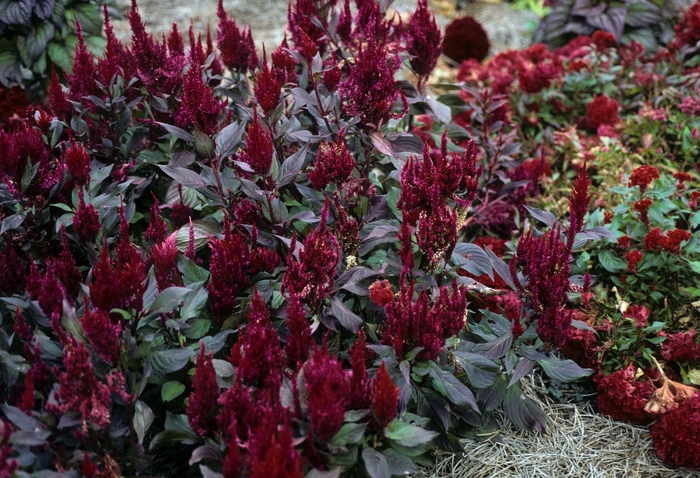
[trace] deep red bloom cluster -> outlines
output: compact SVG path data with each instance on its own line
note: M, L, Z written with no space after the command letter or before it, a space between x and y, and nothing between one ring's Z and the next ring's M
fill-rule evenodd
M367 371L367 347L364 330L359 329L357 339L350 349L349 353L352 369L352 373L349 382L349 390L348 409L367 409L371 408L372 396L372 390L370 386L370 380Z
M391 285L388 280L376 280L369 288L369 296L371 301L375 304L383 307L390 303L394 301L394 293Z
M208 285L209 296L212 303L211 309L213 317L220 323L230 316L235 308L237 294L249 286L251 277L262 270L271 271L277 265L279 258L274 251L262 248L256 245L256 241L249 241L237 232L232 232L228 218L224 224L224 238L210 241L212 253L210 264L211 275ZM254 257L265 260L254 260ZM252 249L249 243L253 244Z
M680 332L673 334L668 334L665 332L659 332L659 335L667 338L662 344L661 354L664 359L668 361L672 361L693 362L700 361L700 343L696 342L695 338L698 333L693 329L686 332Z
M373 416L380 428L384 428L396 417L399 398L399 388L392 382L383 360L374 378L372 392L372 408Z
M618 112L619 104L617 100L611 99L605 95L597 95L594 100L587 104L586 108L588 119L588 126L592 129L596 130L602 125L606 125L613 126L619 122Z
M54 66L52 64L52 75L47 93L46 102L50 107L52 112L61 120L65 120L69 114L71 114L73 110L73 106L66 97Z
M342 129L338 134L336 140L332 142L323 141L319 146L316 158L315 166L314 170L308 173L308 177L313 187L319 190L323 190L330 184L335 183L340 187L350 178L355 162L346 145L344 139L345 133Z
M641 191L645 191L648 186L656 179L659 179L660 174L657 168L653 166L640 166L634 170L630 176L628 184L629 187L639 186Z
M217 14L219 21L217 32L217 44L221 55L221 59L226 67L245 73L246 71L255 69L258 65L259 61L257 55L251 32L249 27L240 30L237 25L235 19L229 19L228 15L223 6L223 0L219 0L217 10Z
M270 69L268 65L267 59L264 55L263 60L262 69L257 73L254 89L256 100L267 116L280 102L280 96L283 84L286 83L286 69L282 70L283 74L281 79L276 68ZM282 55L282 61L290 56L285 51ZM278 50L272 53L273 65L276 53L279 56ZM292 73L295 71L292 67ZM265 54L264 48L262 53Z
M153 246L151 250L151 254L154 264L154 271L158 290L161 291L175 284L175 282L179 282L179 278L176 263L179 252L175 242L175 233L159 244Z
M651 433L655 451L663 461L674 467L684 467L694 470L700 468L700 393L696 393L681 403L675 408L664 414L653 426Z
M47 262L44 274L40 273L33 259L30 264L30 273L26 282L27 289L31 298L38 301L42 310L48 317L55 313L61 313L63 308L63 301L66 296L65 286L61 282L56 273L55 267L55 263L52 259Z
M634 210L638 213L639 219L641 222L647 225L649 224L648 210L651 206L653 202L650 198L645 198L634 202L633 205Z
M216 430L216 414L214 413L219 395L219 386L217 382L216 375L212 360L213 358L212 352L206 353L204 346L202 342L200 350L200 354L197 361L195 373L192 379L192 391L189 396L186 414L190 425L194 431L200 435L205 435Z
M100 229L99 214L93 205L85 203L83 191L82 188L78 190L79 200L79 205L73 218L73 227L78 237L86 243L90 243L95 240Z
M120 321L113 321L109 316L108 312L86 308L84 315L80 320L83 329L96 355L106 362L112 364L116 363L119 359L121 348L121 339L122 325Z
M569 260L570 248L561 240L559 227L554 227L545 235L536 238L530 230L519 242L514 265L521 266L523 274L529 279L526 288L528 292L527 297L530 307L535 313L538 335L547 346L561 347L565 342L571 323L571 315L564 307L567 301L567 294L569 290ZM510 273L518 284L517 275L514 270Z
M98 94L99 92L96 82L98 79L94 56L89 51L85 43L81 25L79 21L76 22L76 33L78 40L76 46L73 63L72 73L68 79L71 100L80 101L86 96Z
M280 411L272 408L266 408L259 427L247 444L248 454L246 464L249 478L266 478L270 477L287 478L303 478L304 476L301 457L294 446L292 431L285 423L280 423ZM228 476L224 478L234 478L242 475L237 474Z
M14 246L8 241L4 241L4 246L0 258L0 291L7 295L18 293L24 290L26 281L27 263L17 252Z
M482 25L475 19L470 16L455 18L445 29L445 36L443 42L443 51L446 56L459 64L466 60L473 59L477 62L480 62L486 58L490 48L490 44L488 36Z
M359 231L360 227L358 221L353 217L349 216L345 208L340 202L339 196L336 190L334 194L334 203L337 213L334 228L334 233L340 244L346 256L356 256L359 249L360 243Z
M424 291L414 300L415 285L412 281L409 285L402 285L399 291L398 298L385 306L387 318L386 324L382 337L383 344L392 346L398 358L402 359L417 346L425 348L416 356L417 360L432 360L436 359L446 339L455 335L464 325L467 302L467 290L453 282L452 287L442 286L438 295L431 308L428 294Z
M65 151L65 160L68 171L75 183L79 186L84 186L89 182L90 176L91 160L86 150L82 146L77 144L73 141L71 141L71 146Z
M340 96L343 100L343 113L352 116L359 116L362 127L368 130L379 130L386 121L397 116L392 113L395 104L400 97L405 103L405 99L398 89L393 75L400 67L400 60L388 51L385 45L378 43L375 39L370 39L369 43L362 45L358 52L353 66L348 77L339 87Z
M428 145L424 147L423 162L411 157L404 166L401 173L401 195L398 204L404 216L404 222L413 226L419 223L418 239L419 245L432 264L444 252L448 258L455 243L458 228L456 211L448 206L447 200L452 200L461 208L467 208L476 195L481 168L477 168L475 143L470 140L464 153L447 153L447 134L443 132L441 152L432 156Z
M417 76L423 81L428 77L434 68L442 51L441 45L442 37L440 30L435 21L435 17L429 10L427 0L419 0L416 10L410 18L406 33L407 35L407 53L411 55L410 63L411 67Z
M614 47L618 44L614 34L611 33L604 30L598 30L593 34L592 39L596 47L600 51Z
M340 362L324 347L315 349L311 360L305 364L303 371L307 394L308 412L313 436L321 443L328 443L343 425L345 411L348 400L348 383Z
M292 295L287 302L287 326L289 333L287 337L287 344L284 350L287 361L287 366L291 369L295 371L308 359L312 343L311 332L304 308L300 300L296 295Z
M640 382L635 379L636 370L633 364L629 365L601 379L597 388L598 393L597 400L598 408L601 413L614 419L635 424L642 424L648 422L649 418L644 408L654 390L654 386L649 382Z
M668 45L669 49L677 51L687 46L694 47L700 40L700 3L695 1L684 13L676 25L675 30L676 36L674 40Z
M293 41L297 49L303 44L303 36L306 35L318 48L323 55L328 45L328 39L324 30L327 26L326 18L321 14L321 4L311 0L297 0L294 2L289 2L287 19L288 19L287 28L291 34ZM323 4L323 10L327 12L337 3L337 0L332 0ZM324 27L317 25L314 20L320 22Z
M271 135L269 131L263 124L256 114L252 122L249 123L246 129L246 151L240 154L240 159L250 165L256 175L265 176L269 173L273 157L273 147Z
M578 329L572 326L565 342L561 349L565 356L575 362L580 366L586 368L596 369L600 361L598 354L600 344L594 332L587 330Z
M202 75L201 66L198 61L193 61L183 79L180 107L176 115L176 120L184 129L196 128L208 135L214 134L217 130L220 116L225 104L216 97L214 90L205 83Z
M664 235L660 228L652 228L647 234L644 239L644 250L662 250L676 254L680 252L680 244L692 237L689 231L680 229L676 229L669 231Z
M625 256L625 260L628 262L627 266L627 271L634 275L637 271L636 266L638 262L642 260L643 254L639 251L635 249L630 250Z
M145 233L144 237L153 244L159 244L166 240L168 233L167 227L162 215L157 198L153 196L154 201L149 210L149 217L150 221Z
M303 248L298 255L298 260L293 259L293 253L296 246L296 236L293 237L288 258L287 268L283 282L283 288L290 294L297 294L302 301L313 311L320 305L327 293L327 289L332 286L340 256L340 247L336 238L327 228L328 210L328 201L321 211L321 218L319 226L315 229L305 238Z
M623 314L624 318L628 318L634 320L636 328L645 328L648 324L648 320L650 315L650 311L647 307L639 305L632 305Z

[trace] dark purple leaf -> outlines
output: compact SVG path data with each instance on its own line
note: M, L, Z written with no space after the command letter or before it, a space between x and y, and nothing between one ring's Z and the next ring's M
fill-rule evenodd
M331 313L340 323L344 328L354 333L357 333L363 323L362 318L350 310L339 297L336 296L331 299Z
M453 354L458 364L463 368L467 378L473 387L478 388L486 388L493 384L500 373L499 366L482 355L474 353L458 351L454 351Z
M489 359L495 359L503 357L512 345L513 337L510 331L505 334L500 336L495 339L485 343L478 344L474 347L473 352L481 355Z
M474 396L470 389L468 388L450 372L442 370L437 364L431 361L430 366L429 374L435 381L441 385L445 392L448 399L456 405L468 405L479 414L479 409Z
M518 290L511 276L509 268L507 264L488 248L485 248L484 252L488 255L492 265L493 269L498 275L513 291L517 292Z
M306 143L304 146L292 155L284 160L279 169L277 183L277 187L278 189L292 182L303 166L306 156L308 146Z
M233 122L228 125L216 135L215 141L216 145L215 152L218 158L225 158L231 155L236 150L242 139L245 129L246 124L243 122L239 123L237 122Z
M162 171L179 183L187 187L194 188L206 186L205 182L200 175L195 172L185 168L165 165L159 165Z
M163 127L167 131L178 138L190 143L194 143L195 139L193 135L186 131L176 126L160 122L157 122L157 124Z
M504 402L504 410L509 419L517 426L525 430L533 430L544 431L547 420L546 416L533 400L525 396L519 384L517 384L507 389Z
M519 362L514 371L510 381L507 387L510 387L531 372L534 366L534 362L531 360L526 358L522 358Z
M525 206L529 213L536 219L542 222L550 227L557 223L557 219L555 215L550 212L541 210L530 206Z
M361 220L365 223L369 223L376 220L389 218L391 214L388 205L386 195L377 195L369 198L367 212Z
M537 362L548 376L553 379L563 382L571 382L590 375L592 374L592 370L582 368L570 359L562 360L551 357L548 358L537 360Z
M493 281L493 270L489 256L484 251L482 248L475 244L469 243L456 243L451 259L454 264L459 267L463 267L468 272L476 276L487 274Z
M362 457L367 472L370 478L391 478L391 472L386 458L383 454L368 446L363 448Z

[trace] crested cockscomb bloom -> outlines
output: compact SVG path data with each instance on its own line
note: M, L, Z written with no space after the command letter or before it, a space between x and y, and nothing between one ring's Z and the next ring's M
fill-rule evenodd
M71 177L78 186L85 186L90 181L90 176L91 160L86 150L82 146L75 143L72 139L70 144L65 153L65 160L68 171Z
M78 40L75 50L72 72L68 79L70 90L70 95L73 100L80 102L84 97L98 93L96 82L98 78L94 56L89 52L85 43L80 22L76 20L76 33ZM85 104L93 104L89 102Z
M657 168L653 166L640 166L633 171L629 178L628 186L631 187L638 186L643 193L653 181L661 177Z
M696 470L700 467L700 393L696 393L665 414L652 426L651 435L655 450L659 457L668 464L674 467L683 467Z
M262 69L258 72L254 87L255 99L267 116L280 102L280 97L283 85L286 81L286 74L279 75L276 69L270 69L265 54L265 50L263 46L263 58ZM273 52L272 56L274 65L275 52ZM285 78L280 78L281 75Z
M676 253L676 254L680 252L680 244L684 241L689 240L692 236L690 232L686 230L679 229L675 229L667 232L666 234L667 238L666 249L669 252Z
M59 372L58 368L54 366L54 374L58 377L59 387L52 392L46 405L49 411L62 414L71 411L77 413L80 417L81 426L80 433L86 435L89 423L101 429L108 425L110 421L111 394L115 392L128 399L123 386L123 378L119 372L108 375L108 384L101 383L96 377L89 352L83 343L79 342L75 337L64 335L65 349L63 358L64 372Z
M193 62L184 77L183 82L183 87L180 99L181 101L180 107L176 115L176 119L180 125L185 128L196 128L208 135L212 135L216 132L220 116L225 104L216 97L213 90L205 83L202 75L201 66L198 62Z
M693 329L686 332L680 332L673 334L668 334L665 332L659 332L660 336L667 337L662 344L661 354L664 359L668 361L672 361L693 362L700 361L700 343L696 342L695 339L697 332Z
M319 146L316 158L314 171L307 173L313 187L319 190L324 190L328 185L333 183L341 186L350 178L355 162L344 141L345 131L341 130L338 134L335 142L329 142L323 141Z
M302 465L303 460L294 446L292 431L284 419L279 418L285 414L276 408L269 407L265 409L260 423L248 442L247 447L248 452L246 458L247 472L246 476L253 478L303 478L304 474Z
M176 282L179 282L176 263L178 255L178 250L175 241L175 234L172 234L162 242L154 246L151 250L151 254L154 261L154 270L157 285L159 292L171 286Z
M605 95L597 95L594 100L587 104L586 108L588 119L588 126L592 129L597 130L600 125L609 125L613 126L619 122L618 114L619 104L617 100L611 99Z
M279 337L272 324L269 313L264 301L260 297L256 289L254 295L250 297L247 328L239 340L238 352L240 356L237 372L236 379L249 386L267 390L273 397L278 395L281 383L281 372L283 361Z
M577 363L581 367L586 368L597 369L600 360L598 354L601 345L599 342L595 333L589 330L583 330L572 326L565 343L561 350L566 358L570 359Z
M373 417L381 429L385 428L396 416L399 399L399 388L392 382L383 360L374 378L372 388L372 409Z
M349 353L352 369L352 373L349 386L349 400L348 409L366 409L370 408L372 403L371 396L371 385L369 377L367 373L367 366L366 362L367 356L367 350L364 330L359 329L357 339L350 349Z
M519 242L511 274L515 283L519 283L517 276L513 270L514 266L520 266L523 273L527 278L526 295L527 303L534 312L534 317L537 321L537 333L547 347L559 347L564 345L571 321L571 315L565 308L569 286L569 261L570 247L560 240L560 227L554 227L545 235L536 238L530 230Z
M114 322L110 319L108 312L86 308L83 316L80 320L83 329L96 355L109 364L113 364L118 361L121 349L121 339L122 325L120 321Z
M648 324L648 320L650 315L650 311L647 307L638 305L633 305L624 312L623 317L629 319L633 320L636 328L640 329L646 327Z
M360 242L358 221L348 215L345 209L340 203L339 196L336 190L334 194L334 203L337 213L334 231L335 235L339 242L346 256L356 256L359 249Z
M343 425L345 411L348 400L348 387L345 373L340 363L325 347L315 349L311 360L304 365L303 373L307 395L308 412L311 426L312 436L322 443L328 443Z
M253 120L248 125L246 129L246 150L240 154L240 160L245 162L250 165L256 175L265 176L269 173L273 157L273 147L271 134L255 113Z
M657 250L661 249L664 250L667 248L668 240L666 236L663 233L660 228L652 228L647 234L644 239L644 250Z
M632 239L630 236L624 235L619 238L618 237L618 242L619 246L623 249L627 249L631 244Z
M523 92L532 94L537 93L550 86L554 80L562 74L563 70L560 63L554 57L551 60L537 63L528 67L521 67L518 71L518 78L520 87Z
M686 184L684 183L691 181L692 181L692 176L689 174L685 172L677 172L673 174L674 179L678 181L676 186L678 190L683 190L687 188Z
M290 294L297 294L300 298L311 310L315 310L326 296L327 290L332 286L340 256L340 247L336 238L327 228L328 210L327 200L321 212L321 219L318 227L311 232L304 241L304 248L298 253L299 260L294 260L293 255L296 244L296 236L293 237L288 257L287 269L283 281L283 288Z
M255 69L258 65L258 59L250 28L239 29L235 19L229 19L228 15L223 6L223 0L219 0L217 8L217 16L219 20L217 31L217 45L221 55L221 60L226 67L243 73Z
M78 191L79 201L79 205L73 218L73 227L78 237L86 243L90 243L95 240L100 229L99 214L98 212L92 204L85 203L83 191L81 187Z
M368 43L360 47L353 66L348 77L339 87L340 96L343 100L343 112L350 116L359 116L362 128L369 130L378 130L388 119L402 117L407 107L404 103L404 111L399 114L393 114L393 108L399 97L406 104L405 98L396 85L394 74L400 66L400 61L387 51L385 46L377 44L373 39Z
M642 424L650 420L644 408L655 389L650 382L640 382L635 379L636 371L633 365L629 365L601 379L597 388L598 393L597 400L598 409L601 413L614 419L635 424Z
M47 94L46 101L51 108L51 110L56 117L60 120L64 120L73 112L73 106L66 97L54 66L52 63L52 74Z
M413 282L408 285L402 285L399 291L398 298L385 306L387 318L385 329L382 336L382 343L393 347L398 358L402 359L417 346L425 348L417 355L416 360L432 360L436 359L445 340L451 336L463 326L467 303L466 298L466 290L455 283L452 284L452 295L449 294L449 287L441 287L438 298L431 308L429 296L425 291L419 294L417 300L413 298L415 286Z
M383 307L390 303L394 300L394 293L391 285L388 280L376 280L369 288L369 293L370 301L379 306Z
M194 431L200 435L204 435L216 431L217 427L215 411L219 394L219 386L217 382L216 375L212 360L213 358L212 352L206 353L203 342L200 348L200 353L197 360L195 373L192 379L192 391L189 396L186 414L190 425Z
M291 295L287 301L286 312L287 310L287 328L289 332L287 339L287 344L284 351L287 361L287 366L291 369L295 371L308 359L313 341L311 337L311 331L304 308L299 298L295 295Z
M456 63L461 64L465 61L472 59L478 63L485 59L488 55L490 47L488 35L481 24L477 20L470 16L455 18L445 29L445 36L443 42L443 51L445 55Z
M668 46L671 51L678 51L685 47L695 47L700 40L700 4L696 1L685 11L678 22L675 26L676 37Z
M442 51L441 45L442 37L440 30L435 21L435 17L429 10L427 0L419 0L416 10L411 16L409 22L407 30L407 53L411 54L410 65L414 72L419 78L419 84L425 81L434 68Z
M159 207L158 199L152 194L154 201L149 210L149 215L150 221L145 233L144 237L153 244L159 244L166 240L168 233L166 224L162 217L161 211Z
M650 198L644 198L633 203L633 207L635 211L638 215L640 221L646 225L649 225L649 221L648 210L653 202Z
M593 33L592 39L598 50L601 51L606 49L615 47L617 45L617 41L614 34L603 30L598 30Z
M635 249L631 249L625 256L625 260L627 261L627 269L629 273L634 274L637 272L636 266L638 262L642 260L644 254Z

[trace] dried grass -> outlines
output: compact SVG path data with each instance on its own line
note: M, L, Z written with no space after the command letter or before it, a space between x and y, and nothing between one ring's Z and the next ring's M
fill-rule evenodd
M525 393L539 404L548 416L548 425L545 433L525 432L509 423L502 415L497 418L501 429L502 444L489 441L478 443L471 440L461 440L466 453L461 455L438 451L436 466L422 470L415 478L438 478L449 477L472 478L650 478L685 478L700 477L700 473L684 470L677 470L666 467L654 453L648 428L617 422L594 412L589 406L583 407L571 404L554 404L537 392L543 390L543 384L534 381L523 382Z

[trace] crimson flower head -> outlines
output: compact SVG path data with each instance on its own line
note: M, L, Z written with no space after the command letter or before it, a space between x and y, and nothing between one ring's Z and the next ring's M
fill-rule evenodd
M272 67L275 77L279 80L282 85L290 83L296 83L297 80L296 71L297 62L289 52L289 47L285 33L282 43L271 53Z
M81 187L78 191L79 201L79 205L73 218L73 227L77 235L86 243L90 243L95 240L100 229L99 214L93 205L85 203L83 191Z
M306 363L303 369L303 373L306 386L309 418L313 435L320 443L328 443L343 425L346 406L348 399L348 388L345 373L340 363L333 355L329 354L325 346L315 350L311 360Z
M686 230L677 229L666 232L667 240L666 250L673 253L679 253L680 248L680 244L684 241L689 240L692 236L690 232Z
M614 100L604 95L597 95L594 100L587 104L586 108L588 117L588 123L590 128L597 130L599 126L604 125L613 126L619 122L618 114L619 104L617 100Z
M52 74L46 99L54 115L60 120L64 120L73 112L73 106L66 97L53 64L52 65Z
M662 344L661 354L664 359L668 361L680 361L690 363L700 361L700 344L695 339L697 334L696 330L692 329L685 332L680 332L673 334L668 334L664 332L659 332L659 335L667 338Z
M649 382L640 382L635 379L636 370L633 364L629 365L601 379L597 388L598 393L597 404L601 413L614 419L635 424L642 424L649 421L648 413L643 409L654 391L653 385Z
M168 233L166 224L162 217L162 215L157 198L153 195L154 202L149 209L149 214L150 222L147 228L144 237L153 244L159 244L166 240Z
M369 288L369 295L371 302L372 302L381 307L383 307L390 303L394 301L394 293L391 285L388 280L376 280Z
M247 470L247 476L251 478L304 478L302 463L302 459L294 446L292 431L285 420L279 420L283 412L276 408L266 407L263 412L259 425L254 432L247 445L248 453L246 458Z
M202 342L199 356L196 365L196 370L192 380L192 391L189 397L186 412L189 422L193 430L200 435L205 435L216 430L216 414L214 413L219 395L219 386L217 382L216 375L212 359L212 352L206 354L204 345Z
M334 203L337 213L334 232L346 256L356 256L360 246L359 229L358 221L354 218L349 216L345 208L341 204L337 190L334 194Z
M592 195L588 194L591 183L584 165L579 173L572 189L572 192L569 200L570 222L567 234L567 241L572 245L576 235L583 229L584 223L584 218L589 206Z
M86 96L92 95L98 92L96 81L98 78L94 56L89 52L85 43L80 22L76 20L76 34L78 38L74 56L72 73L68 79L71 99L76 101L80 101Z
M265 54L265 50L263 46L263 60L262 69L257 73L254 89L256 100L267 116L280 102L280 96L283 84L286 83L286 74L283 74L284 78L280 78L276 69L270 69ZM275 54L281 55L276 50L272 55L274 65ZM287 52L283 52L290 57L291 57Z
M192 62L188 71L184 77L180 108L176 115L176 119L181 126L185 128L190 128L195 127L206 134L211 135L216 132L220 115L225 105L222 101L218 100L213 91L205 82L202 75L201 66L198 62Z
M349 402L348 409L366 409L371 408L371 385L369 377L367 373L367 347L364 330L359 329L357 339L350 349L349 353L352 369L352 374L350 379Z
M321 212L321 220L318 227L311 232L304 241L304 247L299 253L299 261L293 259L293 254L296 244L296 236L293 237L288 258L287 268L283 282L283 288L291 294L297 294L304 303L312 310L316 309L325 297L328 289L332 286L340 256L340 247L336 238L327 228L328 210L327 200Z
M90 176L91 160L86 150L82 146L77 144L73 141L71 141L71 146L65 151L65 159L68 171L72 178L78 186L84 186L90 181Z
M314 189L323 190L330 184L334 183L341 187L348 180L352 172L355 162L346 145L344 139L345 132L342 129L338 134L336 140L332 143L324 141L320 143L316 159L315 168L308 176Z
M652 427L651 434L655 450L659 457L665 462L674 467L684 467L694 470L700 469L700 435L698 431L700 427L700 393L696 392L673 409L664 414ZM698 7L697 15L700 20L700 7ZM700 5L697 2L694 6Z
M652 228L647 234L644 239L644 250L662 250L666 249L668 243L667 238L663 233L660 228Z
M594 43L599 51L614 47L618 44L614 34L603 30L598 30L594 32L592 38Z
M410 59L411 68L422 81L428 77L433 70L442 51L441 45L442 37L440 30L435 21L434 15L428 10L428 0L419 0L416 11L412 15L410 19L407 31L407 52L414 57Z
M627 269L631 274L637 273L636 264L643 258L643 254L639 251L635 249L630 250L625 256L625 260L628 262Z
M381 429L385 428L396 416L399 399L399 388L392 382L383 360L374 378L372 390L372 410L374 418Z
M312 344L311 331L304 308L300 300L296 295L292 295L287 302L287 327L289 331L287 338L287 344L284 350L285 355L287 359L287 366L293 370L296 370L308 359Z
M343 106L343 112L350 116L359 116L361 126L367 130L378 130L389 119L403 116L403 112L395 116L392 111L395 103L400 98L405 102L405 98L398 89L394 78L394 74L400 66L400 61L387 51L386 47L382 44L378 44L375 40L371 40L366 44L361 46L357 55L349 76L339 87L340 97L344 99ZM404 110L408 108L405 104Z
M308 36L322 54L324 53L328 45L328 40L326 37L326 32L313 21L315 19L321 22L322 24L327 25L326 19L322 16L319 10L321 4L326 11L334 6L337 0L332 0L328 2L317 2L313 0L297 0L294 2L289 2L287 18L288 20L287 28L297 49L302 45L304 35Z
M249 164L255 173L260 176L266 176L269 172L273 157L273 147L271 135L267 128L265 128L261 120L255 114L253 120L248 125L246 129L246 151L240 154L240 159Z
M154 261L154 270L157 285L159 292L173 285L173 276L178 280L176 261L178 256L178 250L175 241L175 233L160 243L154 246L151 250L151 254Z
M428 214L422 215L419 224L417 235L417 242L420 249L428 258L431 267L436 267L443 252L448 259L457 240L458 217L456 212L445 204L441 204L436 207Z
M219 21L217 32L217 43L221 56L221 60L226 67L244 73L257 67L259 61L257 55L250 28L240 30L237 25L235 19L229 19L228 15L223 6L223 0L219 0L217 8L217 14Z
M648 211L651 206L653 202L650 198L645 198L634 202L633 205L634 210L638 213L639 220L646 225L649 225L649 220Z
M103 311L86 309L84 315L80 320L81 324L92 347L96 355L106 362L112 364L116 363L119 358L121 347L121 339L122 325L120 321L115 322L111 320L108 313Z
M657 168L653 166L641 166L636 168L630 176L628 184L629 187L639 186L640 191L644 192L653 181L660 178L660 174Z

